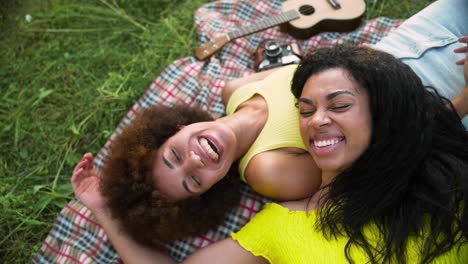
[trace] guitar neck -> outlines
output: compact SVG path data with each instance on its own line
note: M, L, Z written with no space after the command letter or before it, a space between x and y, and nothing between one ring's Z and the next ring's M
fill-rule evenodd
M216 38L199 46L195 47L195 57L201 60L203 60L207 58L219 50L227 43L232 40L266 29L295 19L300 18L300 16L298 12L294 10L290 10L263 20L257 23L238 29L231 31L224 35Z
M282 24L300 17L299 13L295 10L290 10L279 14L260 21L257 23L247 26L241 28L227 33L228 40L232 40L266 29L277 25Z

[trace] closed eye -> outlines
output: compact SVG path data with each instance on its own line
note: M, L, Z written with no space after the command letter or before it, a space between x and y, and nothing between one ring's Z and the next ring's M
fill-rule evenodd
M344 105L340 105L331 107L330 109L334 111L343 111L350 107L352 105L350 104L346 104Z
M315 111L300 111L300 116L307 117L305 116L309 116L313 114L314 114Z
M313 107L308 106L306 107L299 108L299 114L302 116L309 116L315 113L316 109Z
M173 153L174 157L179 164L181 161L181 159L177 151L173 148L171 148L171 152Z
M182 180L182 185L183 187L188 193L193 194L199 194L195 190L190 187L191 186L197 188L197 186L201 188L202 184L200 180L195 176L192 175ZM191 181L191 183L188 182Z
M174 167L171 162L168 162L170 161L165 158L167 157L162 156L162 159L163 161L166 165L168 167L171 169L174 169Z
M182 182L183 189L184 188L188 193L193 194L195 193L188 187L188 185L187 183L184 179Z
M315 113L316 109L315 105L308 99L304 98L300 98L298 102L294 105L298 108L299 108L299 114L304 117L309 116Z
M190 176L197 185L200 186L202 185L201 181L195 176L192 175Z

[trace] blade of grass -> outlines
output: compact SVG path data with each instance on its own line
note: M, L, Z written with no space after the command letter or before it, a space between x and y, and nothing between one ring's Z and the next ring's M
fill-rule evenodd
M105 0L100 0L100 2L101 2L107 6L117 14L123 18L127 20L131 23L138 27L144 31L147 31L147 28L142 25L136 21L125 12L126 11L122 9L114 6L110 4Z

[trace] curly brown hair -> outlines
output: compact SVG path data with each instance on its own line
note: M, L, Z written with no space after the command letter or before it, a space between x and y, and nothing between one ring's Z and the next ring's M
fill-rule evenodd
M159 106L154 106L143 111L134 119L112 143L110 154L103 169L103 180L101 186L101 190L106 200L112 216L120 222L124 231L137 241L148 246L158 246L179 239L202 234L215 227L223 221L226 213L240 202L240 194L241 182L238 178L237 163L232 165L227 175L206 192L198 196L179 201L172 200L160 193L154 185L152 178L152 169L156 154L159 148L166 140L179 131L181 126L197 122L214 120L208 113L199 109L178 105L173 107Z

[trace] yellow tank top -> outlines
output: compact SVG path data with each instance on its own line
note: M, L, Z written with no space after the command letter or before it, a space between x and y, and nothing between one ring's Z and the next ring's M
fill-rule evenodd
M317 218L317 211L303 212L305 211L292 211L280 205L272 203L267 203L262 210L253 218L237 233L232 233L231 237L235 240L244 248L256 256L261 256L266 259L271 263L279 264L326 263L343 264L348 262L343 251L348 240L346 236L328 240L323 236L321 231L316 231L314 225ZM468 246L466 242L460 247L456 246L451 250L436 258L432 263L437 264L457 264L468 263ZM424 238L409 237L408 242L407 257L408 263L420 263L420 254L419 249L422 248ZM368 225L364 230L364 234L371 244L376 245L377 241L381 241L378 230L375 225ZM368 258L364 251L360 248L353 247L351 250L351 255L355 263L367 263Z
M248 100L257 94L262 96L267 103L268 111L268 117L264 127L246 154L240 159L239 168L240 177L245 183L245 170L251 159L257 154L271 150L287 147L294 147L307 150L302 141L300 134L299 127L298 110L295 106L295 99L290 90L291 80L297 65L290 65L276 71L266 77L263 80L250 83L243 86L234 91L230 98L226 107L226 111L228 115L234 113L240 105Z

